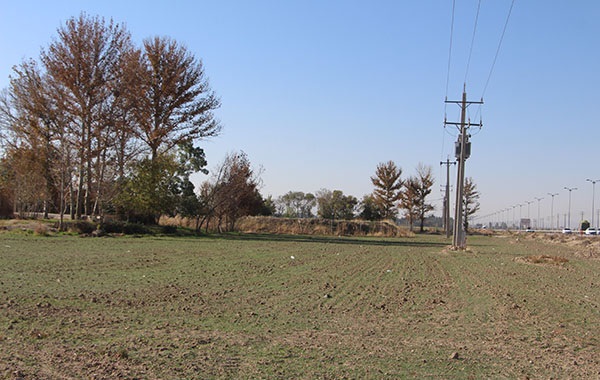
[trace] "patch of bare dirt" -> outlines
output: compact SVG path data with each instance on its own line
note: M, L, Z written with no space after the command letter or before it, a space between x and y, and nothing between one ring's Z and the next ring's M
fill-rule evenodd
M530 255L532 256L520 257L515 260L517 261L534 264L538 264L563 265L569 261L567 258L559 256L541 255Z
M574 256L582 258L590 258L595 259L600 258L600 237L575 234L566 235L560 234L532 234L527 236L531 238L554 244L564 245L572 250Z

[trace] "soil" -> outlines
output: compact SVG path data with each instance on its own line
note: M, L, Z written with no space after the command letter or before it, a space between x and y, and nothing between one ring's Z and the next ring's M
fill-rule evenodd
M0 378L12 379L290 378L600 378L600 303L598 287L600 280L600 242L581 236L514 235L468 237L469 251L451 252L442 237L428 236L400 239L370 239L245 235L216 238L133 238L25 237L2 234L0 248Z

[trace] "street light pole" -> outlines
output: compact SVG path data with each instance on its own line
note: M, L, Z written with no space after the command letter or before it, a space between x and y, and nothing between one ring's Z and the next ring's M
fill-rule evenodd
M571 208L571 193L573 190L577 190L577 188L572 188L564 187L564 189L569 191L569 195L568 212L568 223L567 227L570 228L571 228L571 222L570 218Z
M552 227L553 219L553 206L554 196L558 195L558 193L549 193L547 194L551 196L551 214L550 223L550 227ZM557 229L559 228L558 225L558 221L557 224Z
M592 202L591 222L591 227L595 228L594 219L594 210L595 190L595 183L599 181L600 181L600 180L596 180L586 179L587 182L591 182L592 184L593 189Z
M529 228L533 227L531 226L530 213L530 204L534 202L532 201L525 201L526 204L527 202L528 208L527 217L529 224L528 228Z
M537 216L536 227L537 229L541 229L540 222L540 201L544 199L544 198L533 197L538 201L538 211Z
M523 204L519 204L518 207L519 205L519 220L518 229L520 232L522 225L522 208Z

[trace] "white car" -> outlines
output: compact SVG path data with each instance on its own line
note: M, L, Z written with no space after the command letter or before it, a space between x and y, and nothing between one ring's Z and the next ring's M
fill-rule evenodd
M563 228L562 233L565 234L571 234L572 232L573 231L569 228Z
M585 231L585 235L596 235L596 230L593 228L587 228Z

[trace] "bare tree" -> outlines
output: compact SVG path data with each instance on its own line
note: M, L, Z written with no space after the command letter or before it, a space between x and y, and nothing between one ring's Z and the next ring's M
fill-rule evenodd
M405 216L409 222L410 228L412 231L415 220L420 222L420 232L424 232L424 221L428 213L434 209L433 205L426 202L427 196L431 193L433 184L433 178L431 166L426 166L420 163L417 167L417 174L408 178L405 182L405 186L401 193L401 198L400 207L405 210Z
M259 192L261 181L260 177L261 171L254 171L245 152L229 154L215 172L212 181L204 182L200 190L200 201L207 213L206 217L207 229L211 218L215 217L217 221L217 228L219 232L226 230L232 231L239 217L247 215L257 215L261 212L264 202Z

